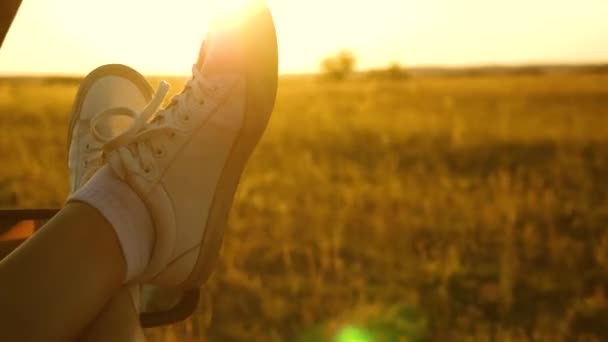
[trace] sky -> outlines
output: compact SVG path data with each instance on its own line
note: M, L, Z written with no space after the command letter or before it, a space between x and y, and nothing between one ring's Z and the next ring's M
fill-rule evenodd
M546 63L608 63L608 0L310 0L267 0L277 24L281 73L301 73L318 71L320 59L344 49L354 52L358 59L358 69L384 67L395 61L405 66L444 66ZM0 53L0 74L59 74L82 75L102 64L121 63L129 65L146 74L189 74L210 18L210 0L24 0Z

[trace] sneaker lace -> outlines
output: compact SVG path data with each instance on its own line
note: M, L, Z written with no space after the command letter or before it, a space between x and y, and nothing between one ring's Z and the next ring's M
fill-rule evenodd
M103 158L107 161L120 178L125 179L127 173L135 173L147 177L152 173L156 158L161 157L165 152L163 141L175 137L177 132L185 132L191 127L189 123L192 113L196 113L205 103L211 93L215 91L215 86L205 79L195 64L192 69L192 77L186 84L182 92L174 96L166 107L161 109L162 103L170 87L168 83L161 81L152 99L140 113L125 107L113 108L99 113L93 117L90 124L93 137L101 144ZM132 124L122 133L114 137L104 136L98 129L99 123L114 116L130 116L133 120Z

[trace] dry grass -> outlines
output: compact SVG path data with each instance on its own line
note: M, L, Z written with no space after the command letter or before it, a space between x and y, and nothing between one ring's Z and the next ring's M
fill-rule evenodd
M276 109L267 132L247 168L238 193L218 270L204 291L198 314L183 324L149 331L150 339L184 340L187 332L194 341L205 335L210 340L328 340L344 326L364 326L380 340L536 340L607 339L608 233L608 74L554 74L541 76L439 77L416 78L401 82L369 80L329 83L310 78L282 79ZM50 84L39 81L0 82L0 204L7 206L58 206L66 196L65 139L67 116L77 85L69 82Z

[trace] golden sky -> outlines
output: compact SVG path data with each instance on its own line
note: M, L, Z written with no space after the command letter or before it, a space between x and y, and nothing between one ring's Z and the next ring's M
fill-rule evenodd
M407 65L522 64L532 62L608 62L608 0L300 0L268 0L269 5L275 18L280 46L280 69L283 74L316 71L321 58L342 49L352 50L359 57L359 68L384 66L395 60ZM209 18L209 0L23 0L22 6L0 53L0 74L36 73L53 74L84 74L101 64L114 63L127 64L147 74L188 74L195 58Z

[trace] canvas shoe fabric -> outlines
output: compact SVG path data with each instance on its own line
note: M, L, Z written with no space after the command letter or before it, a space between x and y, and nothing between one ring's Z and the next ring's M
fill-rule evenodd
M89 180L98 169L105 164L102 154L102 147L99 141L95 139L91 133L91 121L95 115L112 108L129 108L135 111L142 110L153 96L153 89L141 74L127 66L119 64L108 64L97 68L88 74L81 83L74 102L68 130L68 159L70 194L72 194ZM114 136L125 131L131 123L134 118L116 116L98 124L98 130L109 136Z
M142 111L131 108L113 108L95 115L91 122L92 134L101 147L108 163L104 168L111 168L116 175L137 193L146 206L153 222L156 235L151 257L138 281L169 287L196 288L206 281L218 256L229 210L244 166L265 129L274 105L277 87L278 59L276 34L272 17L267 7L259 2L252 2L216 21L210 28L200 55L199 59L192 69L192 76L181 93L175 96L167 107L160 109L169 85L163 82ZM119 135L108 135L102 129L102 123L115 117L125 117L135 118L129 127Z

